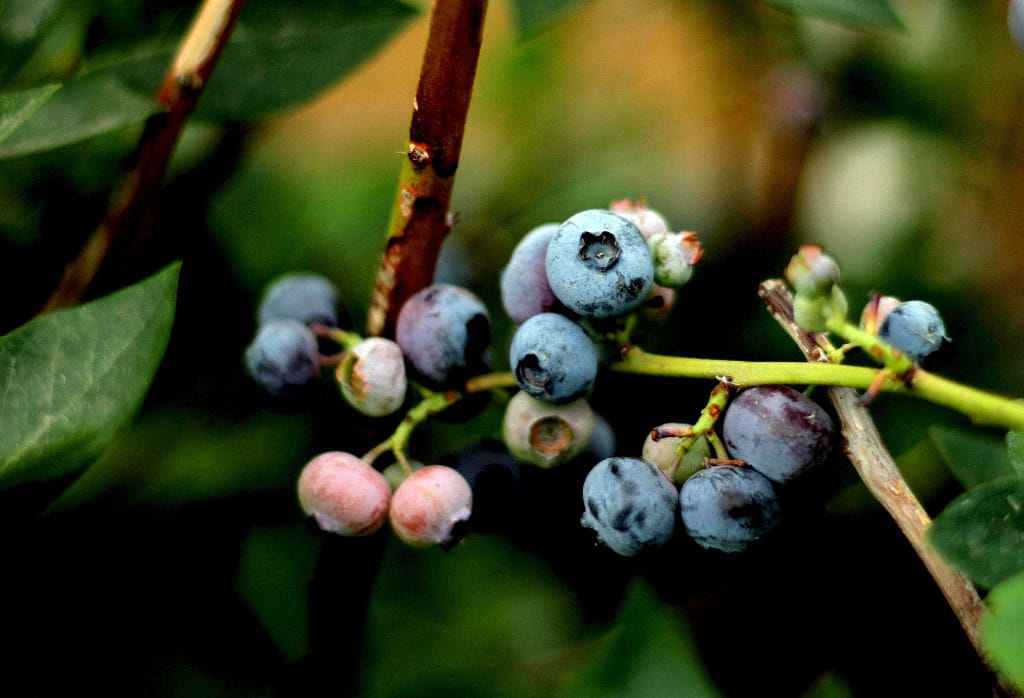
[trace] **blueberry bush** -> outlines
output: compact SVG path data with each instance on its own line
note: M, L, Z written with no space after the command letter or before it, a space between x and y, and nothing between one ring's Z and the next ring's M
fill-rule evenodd
M0 5L0 541L7 687L32 686L32 696L84 689L138 695L754 696L1017 695L1024 693L1024 385L1024 254L1019 243L1024 174L1024 6L1019 2L868 0L434 0L200 0L5 0Z

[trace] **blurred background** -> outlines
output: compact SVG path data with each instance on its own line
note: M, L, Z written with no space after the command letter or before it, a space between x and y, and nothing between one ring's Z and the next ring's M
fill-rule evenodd
M301 268L326 274L338 283L352 328L361 329L395 191L427 29L425 12L405 25L378 54L316 100L251 124L192 123L180 147L158 213L159 255L184 258L175 328L164 364L139 417L113 448L37 519L15 519L1 540L8 676L32 680L38 696L73 685L135 695L386 695L390 696L671 695L780 696L989 695L988 678L924 568L842 457L784 496L785 522L777 534L747 554L728 557L680 540L647 560L626 560L597 547L579 525L579 487L589 462L546 473L525 467L506 516L449 552L405 548L385 532L360 540L327 539L303 520L294 496L294 480L305 461L325 449L364 453L395 426L358 419L330 389L302 408L284 409L266 400L245 376L241 356L253 333L259 292L276 275ZM436 279L467 285L492 309L494 365L503 369L511 325L501 309L496 280L515 242L531 228L624 198L643 198L676 228L697 231L707 253L667 322L642 326L636 340L647 349L682 355L758 360L801 359L755 296L759 280L778 276L799 243L819 243L838 260L853 314L873 290L931 302L942 309L951 341L931 366L942 374L1002 393L1024 394L1024 216L1024 55L1007 34L1005 1L897 0L904 29L854 30L816 19L799 19L747 0L592 0L526 35L517 32L510 2L491 2L453 203L458 219L444 248ZM0 164L0 267L5 298L0 332L27 321L101 216L140 132L128 129ZM933 515L960 491L935 446L934 430L966 428L958 414L907 399L885 395L871 407L887 444ZM591 403L613 426L619 455L638 455L648 429L665 421L694 421L712 384L602 374ZM100 32L84 10L57 24L40 61L60 62L109 40L129 41L135 26L181 28L194 10L171 3L109 2ZM500 403L456 419L438 419L415 434L412 457L429 463L499 431Z

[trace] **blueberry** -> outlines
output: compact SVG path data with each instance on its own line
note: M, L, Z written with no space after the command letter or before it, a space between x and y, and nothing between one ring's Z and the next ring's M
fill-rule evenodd
M946 340L944 323L937 309L932 305L923 301L912 300L900 303L887 314L879 327L878 335L881 340L904 353L915 363L919 363L926 357L941 347L942 343Z
M786 385L755 386L742 392L730 402L722 423L723 440L732 457L744 461L775 483L785 483L823 463L829 456L835 440L835 427L830 417L818 404L802 393Z
M336 288L332 282L321 275L305 272L293 272L277 278L268 286L263 295L258 308L258 324L261 326L278 319L293 319L305 324L318 323L333 327L338 326L338 315L337 310L338 300Z
M678 288L686 284L692 276L693 265L703 257L703 251L695 233L689 232L672 233L663 232L651 235L648 239L648 245L652 253L654 269L654 280L656 284L672 288Z
M345 353L335 372L336 378L345 400L358 411L366 415L377 417L392 414L403 404L407 386L404 358L400 348L394 341L379 337L371 337L360 342Z
M486 354L491 338L489 317L486 307L473 293L461 287L448 284L434 284L419 291L406 301L399 313L396 328L396 340L407 360L418 375L437 384L450 384L458 382L484 369L486 365Z
M294 319L278 319L261 326L256 336L245 352L245 364L253 379L271 395L281 398L294 398L304 392L320 375L319 351L316 337L309 327Z
M545 260L548 281L556 297L570 310L585 317L596 318L619 316L632 311L644 302L653 283L654 268L651 252L643 236L635 225L620 216L605 210L592 209L576 214L562 224L549 243Z
M511 341L509 362L519 387L533 397L549 402L566 402L586 394L592 386L598 367L598 355L595 346L581 326L565 316L552 313L541 313L526 320L516 331Z
M664 545L674 533L677 496L676 488L658 468L640 459L625 457L613 457L598 462L587 476L583 486L584 513L581 518L582 525L595 531L599 540L616 553L625 556L634 556L648 549Z
M515 323L521 323L533 315L558 309L560 305L547 280L545 260L547 248L550 240L560 225L552 223L539 226L527 233L515 247L508 262L502 271L500 279L501 299L506 312Z
M780 509L774 488L769 480L752 468L729 465L719 465L699 470L682 485L679 495L681 521L687 532L700 546L728 552L740 552L778 525Z
M594 430L595 416L586 399L582 397L565 404L553 404L537 400L521 390L511 398L506 408L503 420L503 438L510 452L519 459L532 464L547 468L567 462L582 452L589 442Z

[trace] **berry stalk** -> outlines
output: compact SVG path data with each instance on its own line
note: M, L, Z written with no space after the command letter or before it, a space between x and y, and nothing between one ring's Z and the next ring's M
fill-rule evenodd
M90 236L77 257L68 264L40 314L79 303L100 273L123 263L149 222L172 155L189 117L208 82L238 20L245 0L205 0L181 46L155 98L159 109L147 122L139 144L137 163L114 193L108 210L103 220Z
M1024 402L967 386L914 367L901 376L884 369L826 363L764 362L677 357L648 353L635 346L629 348L622 359L609 365L612 370L645 375L715 379L739 386L782 384L803 384L866 389L876 386L880 391L910 394L958 411L979 423L996 425L1014 431L1024 430Z

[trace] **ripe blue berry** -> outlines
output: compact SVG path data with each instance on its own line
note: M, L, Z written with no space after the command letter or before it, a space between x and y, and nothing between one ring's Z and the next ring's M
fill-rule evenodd
M549 243L545 261L548 281L556 297L570 310L585 317L600 318L623 315L635 309L644 302L653 283L654 268L651 252L638 228L622 217L605 210L592 209L574 215L562 224Z
M463 288L448 284L434 284L423 289L409 298L400 310L396 327L396 340L408 362L420 376L437 384L449 384L460 381L484 368L491 335L489 317L486 307L474 294Z
M511 341L509 362L519 387L529 395L548 402L566 402L586 394L592 386L598 367L598 355L595 346L581 326L567 317L553 313L542 313L526 320L516 331Z
M376 417L392 414L403 404L407 386L404 358L399 346L393 341L378 337L372 337L363 340L345 353L336 370L336 379L347 402L361 413Z
M500 277L500 289L502 302L507 314L517 325L536 314L556 310L560 305L547 280L545 259L548 243L560 225L552 223L539 226L527 233L516 246Z
M436 544L448 548L456 544L465 534L472 507L472 491L465 478L452 468L442 465L430 465L415 471L398 486L392 497L389 516L393 530L404 541L413 545L427 546Z
M879 327L878 335L881 340L904 353L915 363L919 363L926 357L941 347L942 343L946 340L944 323L937 309L932 305L923 301L912 300L900 303L887 314Z
M391 496L391 487L386 478L371 466L353 454L342 452L328 452L319 455L307 463L300 474L297 485L298 497L303 511L314 518L321 529L344 536L358 536L369 535L379 529L387 518Z
M598 462L586 477L583 487L584 512L581 518L582 525L595 531L599 540L615 552L624 556L634 556L648 549L665 544L674 533L677 491L664 473L654 466L640 459L625 457L613 457Z
M775 483L785 483L823 463L829 456L835 440L835 429L831 418L818 404L802 393L788 386L769 385L753 387L744 391L731 401L723 419L723 440L732 457L744 461Z
M317 323L333 327L338 325L337 307L338 303L337 291L333 283L321 275L305 272L294 272L279 277L268 286L258 307L258 324L261 326L278 319L292 319L307 325Z
M279 319L270 321L259 328L256 336L245 352L245 363L249 373L258 384L272 396L283 398L297 397L320 376L319 351L316 337L309 327L294 319Z
M702 547L717 549L726 552L740 552L775 527L780 519L780 509L775 491L769 480L752 468L729 465L717 465L697 472L683 483L679 494L680 518L688 534Z
M521 390L511 398L506 408L503 421L503 438L510 452L519 459L532 464L547 468L567 462L582 452L587 445L593 433L595 422L595 414L584 397L565 404L553 404L537 400Z

